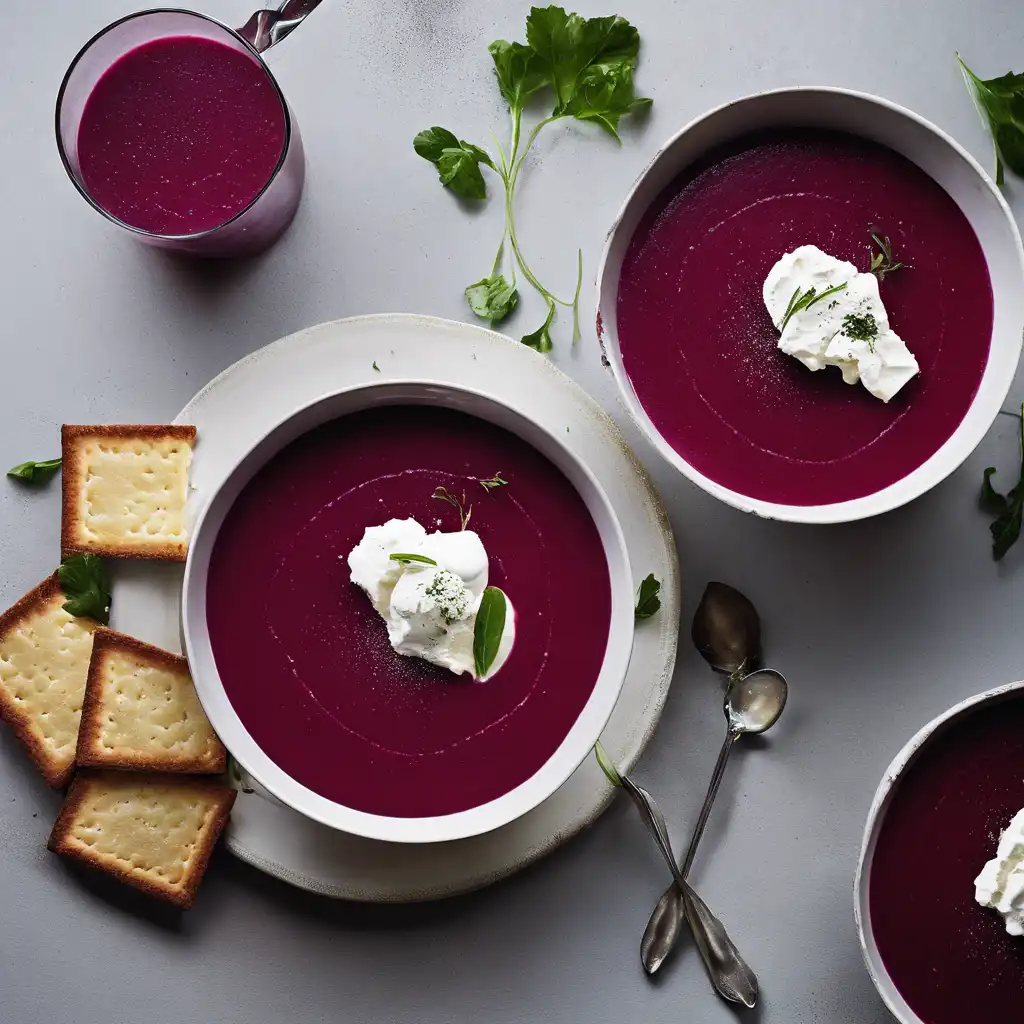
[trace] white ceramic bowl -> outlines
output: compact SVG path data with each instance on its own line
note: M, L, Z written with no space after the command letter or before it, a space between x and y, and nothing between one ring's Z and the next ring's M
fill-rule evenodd
M974 696L959 703L930 722L908 741L886 770L873 799L866 825L854 885L854 913L861 948L870 976L888 1009L900 1024L927 1024L906 1002L888 973L877 948L871 921L869 893L871 865L886 812L904 772L931 739L944 731L957 719L981 706L1015 697L1024 689L1024 681L1017 681Z
M246 771L280 801L312 819L346 832L378 840L415 843L455 840L494 830L526 814L558 789L587 756L605 726L618 697L629 660L633 638L633 582L624 539L613 509L595 477L555 436L533 422L526 414L482 392L426 381L392 381L349 388L326 395L297 410L268 432L240 461L206 505L194 526L182 592L182 625L183 643L201 702L217 734ZM293 779L262 751L234 711L218 673L207 628L206 603L209 563L217 534L233 502L254 474L287 444L318 425L361 410L396 404L438 405L460 410L511 431L547 457L571 482L584 501L599 531L608 565L612 592L612 610L606 655L591 696L557 750L531 778L494 800L458 813L434 817L402 818L364 813L325 798Z
M993 422L1007 394L1019 360L1024 329L1024 251L1013 216L998 189L976 161L948 135L913 112L878 97L835 88L798 88L765 92L724 104L691 122L666 143L637 180L609 232L599 274L599 336L629 412L655 448L684 475L712 495L744 511L782 520L819 523L850 521L878 514L906 503L938 484L973 451ZM639 221L659 195L687 167L710 150L747 133L767 128L800 126L840 130L882 143L918 164L957 202L979 239L987 261L994 298L994 323L988 362L975 398L959 427L934 455L904 478L873 494L842 502L812 506L786 505L754 498L718 484L696 470L663 438L636 396L623 365L617 334L617 296L622 262Z

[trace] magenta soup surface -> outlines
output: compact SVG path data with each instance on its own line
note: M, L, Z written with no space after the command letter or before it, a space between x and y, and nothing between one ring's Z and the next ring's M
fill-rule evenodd
M207 621L216 664L230 702L248 731L267 755L294 779L328 799L363 812L399 817L435 816L463 811L495 799L529 779L556 751L591 696L604 659L611 616L611 583L600 534L582 498L554 465L518 436L467 414L432 406L395 406L349 415L311 431L275 455L242 490L221 527L212 551L207 594ZM367 527L395 518L414 517L428 529L459 530L459 512L431 495L441 485L473 505L469 528L478 531L490 558L490 583L506 591L516 611L516 641L508 661L490 681L478 682L392 651L386 629L363 591L350 582L346 558ZM478 482L500 473L509 485L487 492Z
M82 176L91 198L105 210L132 227L164 235L189 235L217 227L241 212L256 198L274 174L286 142L285 112L277 90L258 60L225 44L202 37L173 36L154 39L124 54L100 77L86 103L78 131L78 156Z
M926 1024L966 1024L1021 1020L1024 1003L1024 940L1006 934L1001 916L974 901L974 879L995 852L999 836L1024 804L1024 697L1018 695L964 714L925 744L898 782L882 821L869 876L869 901L871 926L883 964L903 998Z
M622 265L617 301L618 338L625 370L643 408L668 444L705 477L747 496L789 505L820 505L867 496L903 478L933 455L959 426L975 395L987 362L993 321L993 300L986 261L974 230L952 198L920 168L892 150L861 138L823 130L781 129L738 140L689 168L654 203L637 228ZM918 358L922 373L886 405L861 387L845 385L835 367L813 372L777 349L778 334L762 301L762 285L769 270L784 253L810 243L866 272L869 268L869 227L891 238L895 257L908 264L880 284L892 326Z

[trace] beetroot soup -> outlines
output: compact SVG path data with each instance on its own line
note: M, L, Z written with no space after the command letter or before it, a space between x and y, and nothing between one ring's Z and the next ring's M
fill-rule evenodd
M255 57L211 39L193 36L173 36L154 39L124 54L99 79L86 102L78 132L77 146L82 178L92 198L107 212L134 228L165 235L189 235L215 228L239 214L259 195L275 173L286 143L286 119L283 103L274 83Z
M793 505L829 504L869 495L903 478L933 455L958 427L974 398L987 362L993 319L993 300L985 258L969 222L949 195L915 164L883 146L853 136L820 130L780 130L735 142L691 167L656 201L637 228L622 266L617 303L618 336L624 367L640 402L666 442L704 476L746 496ZM833 366L813 372L777 349L779 335L763 303L762 288L769 270L782 255L808 243L867 272L870 263L871 229L891 238L894 257L907 265L881 282L880 291L892 325L918 359L921 373L887 404L844 380Z
M1024 1001L1024 938L1007 935L1001 915L976 903L974 880L988 860L995 856L999 835L1024 804L1024 698L1018 696L965 713L927 742L899 781L881 825L869 877L870 921L881 959L902 997L927 1024L966 1024L1022 1020Z
M581 497L556 467L520 438L472 416L432 406L396 406L346 416L310 432L277 454L246 486L232 506L215 541L208 581L207 612L212 649L228 697L244 725L266 754L295 779L326 798L364 812L405 818L460 812L502 796L532 776L558 748L590 698L604 659L611 616L610 578L600 535ZM429 530L459 530L459 511L432 496L439 485L473 505L470 527L478 533L489 555L490 583L505 590L516 612L516 640L509 659L489 681L479 682L393 651L384 624L364 592L349 580L348 555L368 527L411 516ZM487 491L479 483L500 473L508 485Z

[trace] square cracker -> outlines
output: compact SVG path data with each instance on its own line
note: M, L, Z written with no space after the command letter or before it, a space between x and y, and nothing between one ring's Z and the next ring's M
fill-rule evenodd
M54 574L23 597L0 617L0 715L10 726L27 749L48 784L56 788L64 786L70 778L75 754L80 718L96 623L90 619L73 616L62 609L66 599Z
M136 770L196 773L221 773L226 768L226 751L210 725L197 696L186 659L117 632L100 627L94 635L75 760L78 765Z
M214 847L228 819L236 794L234 789L214 780L189 776L88 770L76 774L47 844L51 851L97 868L145 892L184 908L191 906Z
M185 561L188 541L185 517L189 468L196 432L193 426L169 425L124 425L90 426L66 425L62 426L62 514L61 541L63 556L75 553L94 553L102 556L144 558Z

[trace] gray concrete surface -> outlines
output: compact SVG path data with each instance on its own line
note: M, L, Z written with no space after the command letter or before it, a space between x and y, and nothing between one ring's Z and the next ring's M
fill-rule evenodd
M52 139L52 103L66 64L87 36L132 8L122 0L3 4L5 83L0 104L2 202L0 466L55 454L59 422L158 420L173 415L205 381L242 355L305 325L351 314L401 309L464 318L461 288L487 271L500 225L498 202L473 217L460 212L410 148L415 131L438 122L480 142L505 125L485 48L492 38L521 36L527 4L521 0L330 0L270 57L302 126L310 164L305 199L290 234L263 259L244 266L182 267L110 231L64 179ZM288 1021L417 1024L521 1024L528 1021L715 1024L731 1020L688 950L652 985L637 964L638 937L665 878L651 844L623 805L545 862L488 891L431 907L356 907L321 901L218 855L196 908L183 918L69 871L42 847L58 806L5 730L0 733L0 1024L265 1024ZM830 529L757 521L718 505L639 448L670 507L684 568L686 622L709 577L744 588L762 609L771 659L791 678L792 705L765 749L736 755L693 878L732 930L763 980L763 1007L750 1019L781 1024L881 1024L887 1017L861 964L852 921L851 886L864 815L883 768L911 731L955 700L1022 674L1021 605L1024 594L1024 545L997 568L989 559L986 522L974 505L983 466L1015 466L1015 423L1002 416L978 452L943 485L911 506L871 522ZM566 126L541 139L522 194L519 231L544 279L570 290L575 246L584 246L588 309L601 239L627 187L664 138L711 105L757 89L788 84L834 84L878 93L930 117L988 165L991 149L953 63L956 48L986 76L1024 68L1024 20L1017 0L869 0L845 6L754 0L618 0L582 9L629 16L645 38L638 85L657 102L647 123L626 128L622 149L585 127ZM680 837L696 813L721 735L717 688L684 642L675 685L661 726L636 775L659 796ZM51 569L57 557L58 487L36 494L0 484L0 604L7 604ZM554 358L624 421L590 328L574 352L561 342ZM208 12L239 24L250 13L246 0L205 0ZM512 329L531 330L540 308L528 298ZM1019 180L1007 190L1018 213L1024 210Z

